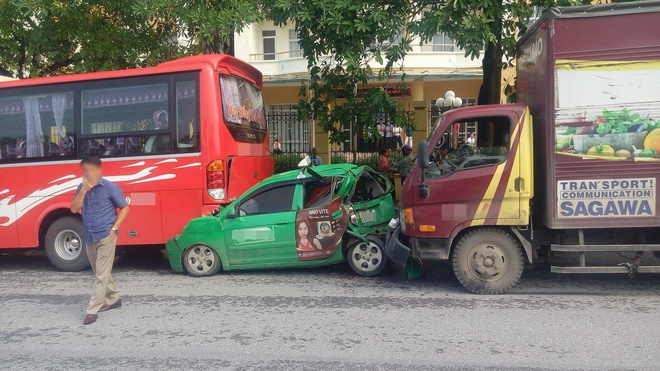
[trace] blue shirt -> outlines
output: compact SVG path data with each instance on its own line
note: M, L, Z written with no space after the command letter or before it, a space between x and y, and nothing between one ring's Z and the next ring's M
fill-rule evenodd
M87 243L93 242L97 242L104 238L109 236L112 228L117 219L117 208L125 208L128 204L125 197L120 187L113 183L102 178L97 185L87 192L83 201L82 211L82 215L84 230L84 238ZM77 189L76 195L80 192L82 185L81 183Z

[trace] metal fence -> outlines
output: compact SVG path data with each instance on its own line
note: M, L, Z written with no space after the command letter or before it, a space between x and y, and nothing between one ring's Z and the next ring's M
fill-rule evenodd
M271 148L274 153L297 153L309 151L310 135L310 122L299 120L296 105L269 105L267 108L267 119Z

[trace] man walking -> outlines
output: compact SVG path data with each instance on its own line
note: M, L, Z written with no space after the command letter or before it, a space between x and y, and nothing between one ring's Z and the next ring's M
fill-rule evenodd
M101 160L96 156L85 156L81 162L83 177L82 183L78 186L76 195L71 204L71 212L78 213L81 209L84 229L84 236L87 254L93 271L96 277L94 285L94 292L90 300L86 313L84 324L94 323L97 319L97 313L108 310L121 307L121 300L113 278L111 272L115 254L115 250L119 227L128 214L128 203L120 187L103 178L102 177ZM116 209L120 209L119 215Z

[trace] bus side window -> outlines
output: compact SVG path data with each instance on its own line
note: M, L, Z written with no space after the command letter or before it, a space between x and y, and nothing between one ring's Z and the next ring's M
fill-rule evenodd
M197 81L181 81L176 83L176 135L177 139L176 148L178 152L192 152L199 151L199 138L198 115L197 92Z
M150 154L165 154L172 153L172 131L170 123L171 116L168 111L169 101L169 88L167 83L150 84L146 85L142 79L127 79L126 82L137 82L139 85L131 85L109 88L82 90L82 133L81 146L83 155L96 155L104 157L136 156Z
M74 149L73 110L73 92L40 93L31 95L17 96L0 99L0 160L14 160L71 156L75 153Z

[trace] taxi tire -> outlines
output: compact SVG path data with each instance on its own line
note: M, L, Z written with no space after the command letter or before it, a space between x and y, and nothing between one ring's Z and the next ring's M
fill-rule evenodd
M452 264L455 276L465 288L475 294L490 295L503 294L516 285L522 274L524 267L524 256L521 244L510 234L503 230L495 228L481 228L471 231L462 236L454 248L452 259ZM494 270L491 261L502 261L505 270L494 275L492 274L500 269L496 265ZM494 278L490 280L478 278L484 273L478 273L479 270ZM483 271L485 259L490 259L488 264L491 271ZM498 259L491 258L498 257Z
M375 276L382 272L385 267L386 267L388 258L387 257L384 244L382 240L373 236L368 236L367 238L370 247L374 247L378 249L381 257L375 269L366 272L356 265L352 256L357 253L357 249L364 245L364 241L360 240L353 243L348 249L346 253L346 259L348 264L355 274L365 277L370 277Z
M48 259L55 268L61 271L68 272L78 272L89 268L90 264L85 247L84 236L84 229L81 218L74 216L68 216L56 220L49 226L44 237L44 246ZM78 255L74 257L75 253L68 257L72 259L66 259L61 256L63 249L70 248L71 239L67 236L76 236L78 240L77 243ZM58 254L58 245L60 252ZM69 246L65 246L68 242Z
M212 248L208 246L204 245L193 245L183 251L182 257L182 264L187 273L195 277L202 277L211 276L216 274L221 270L222 264L220 259L216 251ZM189 265L188 258L189 260L189 254L194 253L194 248L201 248L208 249L212 253L214 264L211 269L205 272L200 272Z

